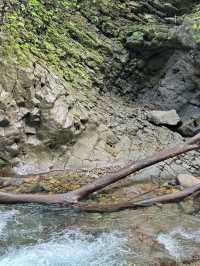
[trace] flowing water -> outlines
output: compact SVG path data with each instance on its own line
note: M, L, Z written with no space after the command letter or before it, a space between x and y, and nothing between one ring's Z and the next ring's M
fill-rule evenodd
M49 207L43 207L35 205L31 205L21 206L17 205L15 206L1 206L0 211L0 266L65 266L95 266L160 265L154 263L161 259L177 261L178 264L184 259L196 256L197 260L200 249L200 218L197 216L182 214L178 209L174 208L175 214L170 211L170 206L162 210L157 207L143 210L132 211L131 210L113 214L89 214L73 212L67 209L62 209L55 206Z

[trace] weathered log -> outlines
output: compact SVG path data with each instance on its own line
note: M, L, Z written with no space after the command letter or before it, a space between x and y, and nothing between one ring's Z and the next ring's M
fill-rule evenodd
M168 194L151 198L134 202L130 201L122 202L124 203L107 204L103 205L103 204L95 204L80 203L82 202L73 205L73 208L77 209L81 211L94 212L115 212L120 211L126 209L136 209L142 207L149 207L156 204L160 203L164 204L172 202L178 202L185 199L186 197L190 196L198 191L200 191L200 184L199 184L186 189L182 191Z
M131 163L124 167L120 169L109 174L103 176L91 183L83 186L80 188L70 192L61 194L46 195L42 194L20 194L8 193L0 192L0 203L7 203L11 204L18 203L42 203L46 204L57 203L61 204L70 205L76 203L80 200L86 197L92 193L102 189L109 185L118 181L128 176L133 173L162 161L175 157L178 155L185 153L189 151L200 149L200 133L193 137L189 139L185 142L176 146L177 147L165 149L145 159L141 160Z
M153 165L157 163L187 152L193 150L200 149L200 133L198 134L192 138L188 139L185 143L179 145L173 148L168 148L156 153L153 155L142 160L139 160L128 165L120 169L119 170L108 175L106 175L89 184L84 186L77 190L73 191L73 198L77 201L87 196L92 193L97 191L103 188L124 178L135 172Z

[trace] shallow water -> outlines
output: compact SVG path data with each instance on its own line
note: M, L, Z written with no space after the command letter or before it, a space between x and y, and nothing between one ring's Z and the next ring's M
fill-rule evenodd
M95 224L102 217L98 215L92 215L88 217L82 214L74 213L67 210L64 211L60 209L30 206L26 207L19 206L14 208L1 208L0 215L1 219L0 224L0 244L1 248L0 265L5 266L13 265L18 266L40 265L49 266L56 266L67 265L72 266L101 265L103 266L126 265L126 256L129 251L127 245L127 238L121 233L115 230L108 230L104 227L99 226L95 228Z
M176 258L177 261L181 261L185 258L186 259L193 253L192 257L196 257L196 259L199 255L200 247L200 230L196 229L196 230L187 229L182 227L177 227L170 231L166 234L162 233L158 235L158 239L159 243L161 243L172 257ZM200 261L200 256L199 259Z
M173 216L166 207L163 211L155 208L133 211L126 211L114 214L100 215L102 214L88 214L72 212L72 211L55 207L45 207L28 205L26 206L17 206L13 207L1 206L0 211L0 266L27 266L31 265L52 266L97 266L156 265L160 264L152 264L159 258L170 259L174 260L178 263L194 254L199 254L200 248L200 229L199 231L200 220L198 216L189 216L178 212Z
M4 265L7 266L11 265L22 266L31 265L35 266L40 265L69 265L73 266L80 265L100 265L104 266L111 265L126 265L126 263L122 256L124 252L123 247L126 240L114 233L103 233L96 237L90 234L83 234L77 231L65 231L59 236L55 235L51 237L46 241L40 241L41 243L26 246L12 248L4 255L0 259L0 265Z

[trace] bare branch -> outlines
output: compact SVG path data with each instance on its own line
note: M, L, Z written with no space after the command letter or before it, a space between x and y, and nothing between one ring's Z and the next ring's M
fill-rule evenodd
M182 191L169 194L161 196L159 196L148 199L135 202L128 201L123 203L109 204L106 205L98 204L76 203L78 204L73 205L74 208L82 211L91 212L115 212L120 211L126 209L136 209L142 207L149 207L156 204L161 203L163 203L178 202L190 196L195 193L195 192L200 191L200 184L199 184L186 189Z
M11 204L16 203L44 203L48 204L53 203L58 203L68 205L76 203L80 200L86 197L92 193L104 188L109 185L118 181L130 175L131 174L160 162L192 150L200 149L200 133L195 136L184 143L180 144L173 148L168 148L156 153L150 157L148 157L145 159L137 161L127 165L124 167L109 174L103 176L93 182L89 184L85 185L78 189L67 193L59 194L48 195L40 194L22 194L6 193L0 192L0 203L7 203ZM148 202L143 202L144 205Z
M145 159L134 162L120 169L119 170L108 175L106 175L94 181L94 182L84 186L79 189L75 190L73 193L73 195L76 200L77 201L83 198L92 193L101 189L126 177L135 172L153 165L157 163L187 152L192 150L199 149L200 147L200 133L188 140L184 143L172 148L165 149L152 155L152 156Z

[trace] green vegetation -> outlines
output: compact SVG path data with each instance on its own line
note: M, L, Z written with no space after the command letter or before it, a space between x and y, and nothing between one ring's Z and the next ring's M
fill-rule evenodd
M73 87L91 87L92 80L91 76L91 68L98 71L104 60L106 55L110 50L109 45L99 38L96 31L88 24L86 19L80 15L78 3L75 1L59 0L55 1L29 0L25 2L15 0L15 7L7 17L7 22L3 27L4 32L9 33L9 37L3 45L3 52L4 56L11 57L16 56L18 61L23 64L27 64L33 54L38 60L47 62L55 68L67 81L71 82Z
M17 0L12 0L12 7L7 15L6 22L2 27L5 34L3 41L0 36L1 48L1 53L8 58L16 58L20 64L27 65L32 59L45 62L48 66L52 66L66 81L70 82L73 88L78 89L84 89L92 88L94 81L103 76L107 69L105 62L118 48L126 45L143 47L144 39L151 44L154 48L164 45L169 41L173 44L173 37L169 29L175 25L162 23L158 17L147 10L140 1L104 0L30 0L23 1ZM200 28L200 9L196 8L192 15L187 16L192 17L194 36L198 42L200 38L199 30ZM175 5L177 9L181 7L179 14L181 16L182 9L185 13L185 7L189 8L187 1L174 0L169 2ZM163 1L157 1L157 5L163 5Z
M192 28L193 32L192 30L193 36L194 38L197 43L200 43L200 5L197 5L193 11L193 13L191 15L192 24Z
M0 169L5 167L9 165L9 162L4 160L5 159L0 158Z

